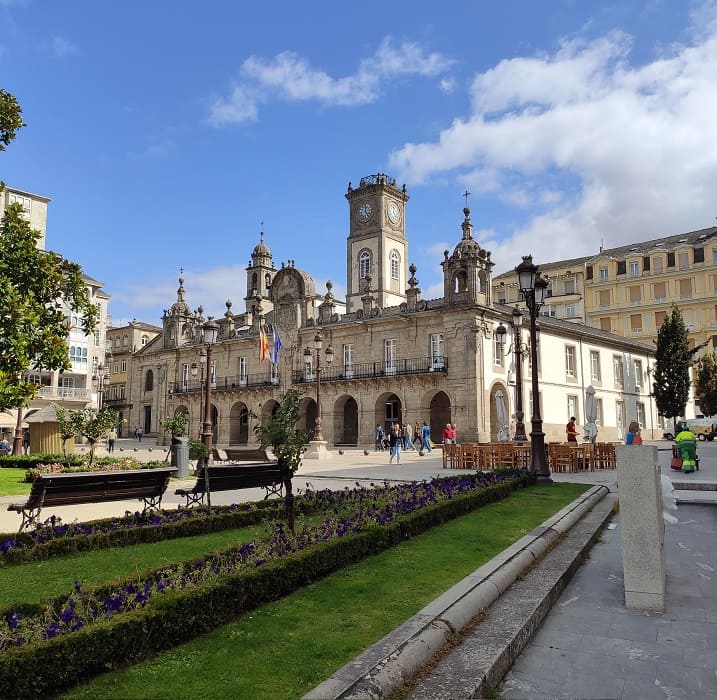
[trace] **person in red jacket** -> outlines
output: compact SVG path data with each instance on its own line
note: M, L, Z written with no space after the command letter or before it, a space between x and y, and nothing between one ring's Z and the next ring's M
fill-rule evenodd
M568 442L577 442L577 435L576 418L571 416L570 420L566 426L566 434Z
M452 427L450 423L442 430L441 440L443 444L454 444L454 435Z

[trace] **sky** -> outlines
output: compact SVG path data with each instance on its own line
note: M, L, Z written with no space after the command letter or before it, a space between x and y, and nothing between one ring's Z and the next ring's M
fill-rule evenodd
M181 269L189 305L222 316L227 298L243 313L247 265L262 230L277 269L289 258L313 277L321 294L330 279L337 297L346 293L347 184L380 171L407 185L408 262L415 263L423 299L442 297L442 252L460 241L466 190L476 240L492 253L495 275L512 268L529 252L537 264L597 253L601 245L607 248L714 226L717 210L717 0L579 0L425 1L370 3L206 0L200 4L170 0L99 2L95 0L0 0L0 86L19 99L27 125L0 156L0 178L12 187L49 197L47 247L80 264L88 275L104 283L115 327L135 318L155 325L175 299Z

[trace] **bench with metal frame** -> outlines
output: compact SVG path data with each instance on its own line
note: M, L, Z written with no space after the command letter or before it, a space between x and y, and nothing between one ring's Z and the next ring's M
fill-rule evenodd
M233 464L211 465L199 467L197 471L197 480L191 488L180 488L175 490L175 494L186 498L186 506L203 504L206 498L206 505L211 509L211 493L221 491L238 490L252 488L263 488L266 493L264 499L272 495L283 496L285 476L284 471L275 463L262 463L258 464Z
M42 508L47 507L138 499L144 502L143 511L161 507L161 501L170 479L177 471L176 467L113 471L102 471L56 474L40 474L33 482L29 497L25 503L10 503L7 510L19 512L22 516L20 531L37 523Z

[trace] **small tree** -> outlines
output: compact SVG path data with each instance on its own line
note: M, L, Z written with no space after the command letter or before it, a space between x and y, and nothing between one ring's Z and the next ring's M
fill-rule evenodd
M700 358L697 364L697 374L695 384L695 396L699 403L702 414L706 416L711 416L717 414L717 353L713 352L707 354Z
M671 312L666 318L659 330L656 345L656 361L653 388L653 392L658 410L664 417L673 418L675 435L678 432L676 428L677 418L684 415L685 407L688 399L690 386L690 375L689 371L694 355L700 347L689 350L688 332L679 308L673 306Z
M187 429L189 421L187 414L182 412L177 412L171 417L166 417L160 420L160 424L163 430L170 433L173 438L184 437L187 433Z
M253 430L262 448L271 447L282 471L284 480L286 515L290 530L294 532L294 500L292 486L292 477L298 469L301 463L301 459L308 435L306 431L297 427L300 416L299 404L301 399L298 390L290 389L282 396L280 404L276 411L264 421L255 425Z
M63 454L65 458L67 457L66 446L66 441L73 438L77 433L72 417L72 411L69 416L64 406L55 406L55 410L60 434L62 441Z
M74 427L76 434L81 434L87 439L90 446L89 459L89 465L93 465L94 453L96 443L100 440L102 436L117 425L118 415L117 411L108 407L104 407L99 411L89 408L72 411L70 420Z

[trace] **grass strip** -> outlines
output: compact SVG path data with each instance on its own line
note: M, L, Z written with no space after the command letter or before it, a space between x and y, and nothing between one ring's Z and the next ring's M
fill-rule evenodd
M31 487L31 484L24 481L27 471L25 468L10 467L0 467L0 496L6 496L29 495Z
M69 692L62 697L85 698L192 698L298 698L360 652L427 604L431 600L531 530L590 487L580 484L562 483L519 490L508 498L446 523L367 560L348 567L277 602L261 606L213 632L124 671L107 674Z

